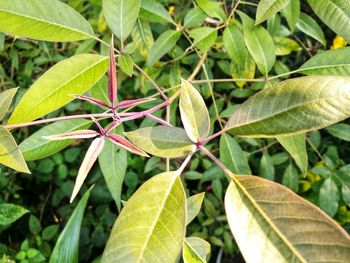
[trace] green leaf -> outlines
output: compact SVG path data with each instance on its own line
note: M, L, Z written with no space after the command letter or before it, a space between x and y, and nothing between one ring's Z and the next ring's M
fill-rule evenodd
M208 111L204 101L202 97L195 87L190 83L182 78L181 85L180 101L179 103L181 118L183 124L188 136L193 142L197 142L207 137L209 133L210 127L210 120Z
M74 9L60 1L56 0L0 0L0 31L19 36L39 40L64 42L69 41L75 41L94 37L94 33L92 28L88 22Z
M191 152L195 147L192 142L189 138L184 129L174 127L160 126L151 127L140 129L130 132L125 133L126 137L134 144L139 147L143 150L153 155L165 158L176 158L180 157L185 156Z
M118 262L131 262L135 263L144 262L176 262L180 254L185 233L186 209L186 199L184 189L180 178L178 172L166 172L153 177L141 186L128 201L116 221L102 257L101 263Z
M30 232L34 235L38 235L41 232L42 228L40 220L35 216L34 215L30 215L29 222L29 228Z
M203 22L207 16L202 10L200 7L196 7L191 9L186 13L186 15L184 19L184 27L188 29L190 28L197 27L201 26Z
M90 54L80 54L64 60L58 63L47 71L32 85L22 98L16 107L8 122L10 124L25 122L28 122L41 117L65 105L74 99L70 94L82 94L91 88L103 75L106 71L108 66L108 57Z
M137 19L135 26L131 34L133 41L134 45L135 44L137 49L144 58L146 59L148 55L148 53L151 49L154 43L154 41L150 23L141 19Z
M25 214L29 212L29 211L21 206L13 204L7 203L4 203L0 204L0 225L7 225L11 224L16 221Z
M270 71L274 64L276 59L275 54L275 48L274 43L272 38L269 34L261 25L257 26L254 25L254 20L242 12L238 11L238 13L242 21L243 25L243 30L245 42L248 50L256 63L258 67L260 72L265 76L267 76L269 71Z
M50 258L50 263L64 262L69 263L78 263L78 259L79 241L81 225L85 208L87 204L90 194L91 189L87 191L79 202L68 222L61 233L57 241Z
M120 211L121 207L121 196L122 186L127 166L127 151L119 147L115 144L110 141L106 139L104 147L98 158L100 167L108 188L112 195L115 201L119 211ZM119 130L114 133L121 135L122 130L122 126L118 126Z
M284 185L293 191L296 192L298 191L299 175L297 170L295 166L291 163L290 163L285 170L282 180L283 185Z
M274 37L273 40L274 40L275 48L275 52L276 56L283 56L288 55L293 52L296 51L296 52L302 50L302 49L297 42L289 38L285 37Z
M141 0L141 2L140 17L146 20L151 22L166 23L173 23L173 20L166 10L163 6L162 4L155 0Z
M167 30L160 35L153 45L148 55L147 63L150 67L151 66L156 63L159 59L173 48L176 44L181 35L180 31L171 30Z
M320 208L328 214L328 215L333 217L336 213L338 209L338 206L340 197L337 185L336 184L332 179L333 178L329 177L323 183L320 189L319 194L319 202Z
M107 23L112 30L115 35L119 38L121 42L124 42L131 32L135 24L138 17L141 5L141 0L103 0L103 13L105 17Z
M306 175L308 164L308 158L306 148L306 134L304 133L303 133L295 135L282 137L275 137L278 141L287 151L292 157L301 171L303 175Z
M206 241L203 239L196 237L188 237L184 239L183 256L184 263L205 263L207 262L207 258L210 252L210 244Z
M252 96L245 102L238 107L229 120L225 128L233 134L250 137L275 137L279 135L302 133L309 131L326 127L349 117L350 113L350 78L334 76L309 76L305 77L291 79L281 82L259 92Z
M272 158L271 157L268 153L269 152L264 152L261 159L260 158L259 175L260 175L265 178L270 180L274 180L275 176L275 170Z
M36 160L44 158L49 156L60 151L65 148L73 142L73 140L50 141L43 138L45 136L70 132L72 131L86 129L90 127L93 121L85 120L78 120L68 120L62 121L47 125L42 128L27 138L19 144L19 149L21 150L25 160Z
M201 192L203 193L196 194L187 198L187 210L186 225L187 225L194 220L194 219L198 214L199 212L205 196L205 192Z
M343 36L349 43L350 40L350 34L349 30L350 26L350 0L308 0L308 2L318 17L328 26L335 32L339 35Z
M220 140L220 159L225 165L227 167L234 173L237 174L247 174L245 175L251 174L251 171L247 160L240 146L236 141L234 138L227 134L222 134Z
M225 199L225 207L229 225L246 263L268 262L347 262L350 255L350 238L341 226L315 206L297 195L287 188L274 182L254 176L241 176L234 177L227 191Z
M256 24L259 24L263 22L271 17L275 14L285 8L289 3L290 2L295 0L261 0L258 4L256 14Z
M14 139L9 131L7 130L2 126L0 126L0 163L11 168L20 172L29 173L31 173L30 172L24 159Z
M130 76L132 75L133 71L133 61L130 55L126 54L122 54L122 55L118 57L118 63L121 70L126 74Z
M340 124L336 124L326 128L326 131L332 135L333 136L345 141L350 141L350 126L349 124L341 123Z
M323 31L315 20L306 14L302 12L301 11L299 19L296 25L297 28L304 33L309 36L313 38L318 41L325 46L326 44L326 42Z
M283 11L283 13L287 21L287 23L291 32L293 33L295 29L297 21L299 20L300 14L300 0L290 0L288 5L287 5Z
M301 66L298 70L300 73L308 75L333 75L346 76L350 76L350 47L341 48L334 50L330 50L321 52L314 56Z
M190 31L189 34L190 37L193 38L193 45L197 47L199 49L200 53L203 53L207 51L214 45L217 38L217 31L215 28L207 27L200 27L202 28L197 28Z
M18 89L19 88L13 88L4 91L0 93L0 121L1 121L8 110L13 99Z
M221 21L225 21L226 17L225 13L222 6L223 5L222 3L206 0L196 0L196 1L198 5L208 16L212 18L216 18L220 20Z

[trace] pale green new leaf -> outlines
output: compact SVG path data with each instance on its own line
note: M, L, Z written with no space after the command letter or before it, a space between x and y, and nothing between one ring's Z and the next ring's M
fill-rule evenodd
M106 71L108 66L108 57L90 54L80 54L64 60L58 63L43 74L29 89L22 98L16 107L8 122L10 124L25 122L28 122L41 117L65 105L75 99L69 94L83 94L93 86L103 75Z
M184 241L183 253L183 257L184 263L206 263L207 261L207 256L209 255L210 251L210 244L206 241L203 239L196 237L186 237Z
M340 196L338 188L336 184L331 177L328 177L323 183L319 191L319 207L329 215L333 217L336 213L338 209L338 207Z
M308 2L314 11L321 20L335 32L339 35L343 36L350 43L350 34L349 30L350 26L350 0L308 0Z
M350 125L348 124L343 123L339 123L326 128L325 130L333 136L345 141L350 141Z
M120 211L121 207L121 196L122 186L127 166L127 151L121 148L109 140L106 140L103 149L100 154L98 158L99 163L101 170L106 182L106 184L113 197L114 201L115 201L119 211ZM122 130L123 130L121 124L119 130L115 132L120 135Z
M181 35L181 31L172 30L168 30L166 31L160 35L153 45L148 55L147 63L150 67L151 66L156 63L159 59L173 48L176 44Z
M315 39L325 46L326 44L326 42L324 34L322 30L316 21L305 13L301 12L300 15L299 19L296 25L297 28L304 33L309 36Z
M189 32L189 36L193 39L193 45L197 47L199 49L200 53L203 53L207 51L214 45L217 38L217 31L215 28L207 27L201 27L192 30Z
M87 204L90 194L91 189L87 191L79 202L68 222L61 233L57 241L50 258L50 263L56 263L60 262L71 263L78 263L79 261L78 257L79 245L79 241L81 225L85 208Z
M203 193L196 194L187 198L187 210L186 225L187 225L194 220L193 219L197 216L199 212L205 196L205 192L201 192Z
M155 22L164 23L164 22L173 23L173 20L167 11L163 6L162 4L155 0L141 0L141 2L140 17L146 20L151 22Z
M228 131L233 134L250 137L275 137L279 135L284 135L300 133L322 128L331 125L347 118L350 116L350 77L328 76L308 76L304 77L291 79L278 83L269 88L263 90L252 96L245 102L238 107L229 120L225 128Z
M222 6L223 5L222 3L208 0L196 0L196 1L198 5L209 17L214 18L220 19L220 21L225 21L226 17L225 13Z
M73 142L73 140L50 141L42 137L57 134L61 134L77 130L87 129L91 126L92 122L91 120L83 120L77 119L75 120L68 120L62 121L47 125L42 128L34 133L19 144L19 148L21 151L25 160L36 160L44 158L49 156L60 151L65 148Z
M29 173L31 173L30 172L25 161L24 160L23 156L10 132L2 126L0 126L0 163L11 168L20 172Z
M0 93L0 121L1 121L8 110L13 99L16 93L18 88L13 88L4 91Z
M293 33L295 29L297 21L299 20L300 14L300 0L290 0L288 5L284 8L282 12L285 17L287 21L287 23L291 32Z
M138 17L141 5L141 0L103 0L103 13L105 17L107 23L114 33L120 40L122 43L128 37L132 30L135 24Z
M275 14L280 11L288 5L292 0L260 0L258 4L256 14L256 24L259 24L263 22L271 17Z
M149 127L125 133L126 137L134 144L143 150L153 155L165 158L176 158L180 157L185 156L191 152L195 147L184 129L174 127L160 126L154 127Z
M223 134L220 139L220 160L224 163L226 167L230 169L233 173L238 174L247 174L245 175L251 174L251 171L247 160L240 146L236 141L234 138L227 134Z
M18 36L30 38L38 40L66 42L64 41L75 41L94 37L94 33L92 28L88 22L74 9L60 1L56 0L0 0L0 31Z
M154 41L152 31L149 22L146 21L141 19L137 19L135 26L131 34L133 41L133 42L136 46L137 49L144 58L147 58L148 54L154 43Z
M155 176L142 185L127 202L117 219L111 233L102 257L101 263L123 262L131 262L135 263L146 262L158 263L169 262L176 262L181 252L182 245L185 234L186 210L186 199L184 189L180 178L178 172L166 172Z
M3 203L1 204L0 205L0 225L2 225L2 226L11 224L16 221L25 214L29 212L29 211L21 206L13 204L7 203Z
M302 65L298 70L300 73L308 75L333 75L346 76L350 76L350 47L341 48L334 50L330 50L321 52L314 56Z
M266 29L264 29L261 25L255 26L254 24L254 20L242 12L238 12L243 24L243 30L245 42L249 52L252 56L258 67L260 72L265 76L267 76L269 71L270 71L274 64L276 59L275 52L275 48L274 43L272 38Z
M275 137L278 141L286 150L292 157L301 171L303 175L305 175L307 171L308 163L308 158L306 148L306 134L304 133L300 133L302 134L298 134L290 136L280 137Z
M229 225L246 263L269 262L289 263L322 262L347 262L350 256L350 239L347 233L332 219L323 212L319 208L300 197L287 188L274 182L254 176L241 176L234 177L227 191L225 199L225 207Z
M273 40L274 40L275 48L275 52L276 56L283 56L288 55L293 52L295 51L296 52L302 50L302 49L298 43L296 41L286 37L274 37Z
M130 55L126 54L122 54L122 55L118 57L118 63L121 70L126 74L130 76L132 75L133 71L133 61Z
M181 85L180 100L179 104L182 123L190 139L195 143L207 137L209 133L210 125L210 119L208 111L204 101L202 97L195 87L190 83L182 78Z

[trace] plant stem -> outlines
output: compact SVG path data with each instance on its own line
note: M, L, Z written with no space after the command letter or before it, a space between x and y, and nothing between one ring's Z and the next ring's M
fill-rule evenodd
M208 137L202 141L202 144L205 144L217 137L222 135L222 134L226 132L226 131L227 130L223 129L218 132Z
M170 124L171 126L170 121L170 112L171 114L170 110L171 110L170 108L170 104L166 105L166 122ZM166 158L166 170L167 172L170 171L170 158Z
M188 79L189 82L193 81L193 80L198 73L200 69L203 65L205 62L206 57L207 59L207 52L205 52L200 58L199 62L189 78Z
M177 171L181 174L189 162L196 151L192 151L186 158Z

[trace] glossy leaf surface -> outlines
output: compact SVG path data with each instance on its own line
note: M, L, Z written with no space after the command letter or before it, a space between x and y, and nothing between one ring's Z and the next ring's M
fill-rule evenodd
M225 197L225 207L230 227L246 263L268 262L346 262L350 255L350 239L348 235L336 222L315 206L297 195L287 188L274 182L254 176L241 176L235 178L235 183L231 182Z
M74 98L68 94L82 94L91 88L103 75L107 69L108 63L108 58L103 56L88 54L80 54L64 60L58 63L41 76L29 89L22 98L16 107L8 122L10 124L26 122L39 118L65 105L74 99Z
M113 228L101 260L102 263L117 262L131 262L135 263L144 262L175 262L180 255L185 232L186 208L186 200L184 190L179 175L175 172L167 172L155 176L142 185L127 202L116 222Z

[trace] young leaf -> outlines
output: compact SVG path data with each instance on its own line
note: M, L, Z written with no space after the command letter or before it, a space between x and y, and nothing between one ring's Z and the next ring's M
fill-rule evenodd
M104 140L103 136L98 138L94 139L89 148L79 169L79 170L74 187L70 201L70 203L72 203L79 191L88 174L92 167L102 150L104 145Z
M173 20L166 10L163 6L162 4L155 0L141 0L141 2L140 17L146 20L151 22L166 23L173 23Z
M152 31L149 22L145 21L141 19L137 19L135 26L131 34L134 43L137 49L144 58L147 58L148 54L152 47L154 43L154 41Z
M130 76L132 76L133 70L133 61L130 55L126 54L122 54L118 59L118 63L121 70L126 74Z
M167 30L161 34L153 45L151 49L148 54L147 63L147 65L151 66L155 64L159 59L173 48L176 44L181 35L181 31L169 30Z
M13 99L16 93L18 88L13 88L4 91L0 93L0 121L1 121L8 110Z
M227 167L234 173L237 174L244 174L246 175L251 174L251 171L247 160L240 146L236 141L236 140L229 135L225 134L222 134L220 140L220 159L225 165Z
M205 192L201 192L203 193L196 194L187 198L187 208L186 210L187 214L186 221L186 225L187 225L194 220L194 219L198 214L199 212L205 196Z
M290 0L288 5L284 8L283 13L287 21L290 31L293 33L295 29L297 21L299 20L300 14L300 0Z
M220 20L221 21L225 21L226 17L225 13L222 6L222 3L212 1L208 0L196 0L196 1L198 5L208 16L212 18L216 18Z
M207 137L209 133L210 125L210 120L208 111L204 101L202 97L198 91L186 80L182 79L181 84L180 103L179 103L181 118L185 129L190 139L195 143Z
M314 56L302 65L297 71L301 73L307 75L333 75L346 76L350 76L350 47L341 48L334 50L330 50L321 52Z
M108 94L109 102L111 103L112 107L113 108L114 108L116 97L117 99L117 87L118 89L117 76L116 65L114 53L114 39L112 35L109 53L109 59L108 78Z
M317 262L346 262L350 255L350 239L347 233L332 219L315 206L297 195L287 188L274 182L254 176L240 176L233 179L227 191L225 199L225 209L231 230L242 254L247 263L266 262Z
M128 37L131 32L138 17L141 5L141 0L103 0L103 13L105 17L107 23L114 33L120 40L122 43Z
M350 40L350 34L349 30L350 26L350 8L349 4L350 4L349 0L308 0L308 2L314 11L321 20L335 32L339 35L343 36L349 43Z
M29 211L21 206L13 204L7 203L4 203L0 204L0 226L3 226L11 224L16 221L25 214L29 212Z
M273 39L275 46L275 55L278 56L282 56L289 55L290 53L299 51L302 49L298 43L298 42L286 37L277 37L277 36L273 38Z
M282 137L275 137L278 141L287 151L292 157L295 161L296 163L303 175L306 175L308 164L308 158L306 148L306 134L304 133L303 133L295 135Z
M298 191L299 175L297 170L295 166L291 163L290 163L285 170L282 181L283 185L284 185L293 191L296 192Z
M109 106L105 103L102 101L98 99L87 97L89 96L79 95L72 94L70 95L74 97L74 98L82 100L87 101L93 104L101 107L106 109L110 109L110 106Z
M333 136L342 140L346 141L350 141L350 125L348 124L343 123L339 123L326 128L325 130Z
M10 124L25 122L28 122L41 117L65 105L74 99L68 94L83 94L88 90L102 77L106 70L108 65L108 58L103 56L88 54L80 54L64 60L58 63L41 76L29 89L22 98L16 107L8 122Z
M210 254L210 244L206 241L203 239L196 237L186 237L184 241L183 253L183 257L184 263L206 263L208 259L208 255Z
M301 11L299 19L296 25L297 28L304 33L309 36L313 38L318 41L325 46L326 44L326 42L323 31L315 20L306 14L302 12Z
M328 177L323 183L319 191L319 204L321 209L326 212L329 216L333 217L336 213L338 209L338 206L340 197L338 188L336 184L331 177Z
M110 140L111 142L128 151L135 154L148 157L148 155L142 150L122 137L118 135L114 134L108 134L107 136Z
M65 133L77 130L85 129L89 128L92 122L88 120L75 119L77 120L68 120L62 121L47 125L42 128L27 138L19 144L19 148L21 151L25 160L29 161L32 160L42 159L62 150L73 142L73 140L55 141L49 141L42 138L56 133Z
M93 130L75 130L77 131L66 132L68 133L56 134L47 136L43 136L44 139L55 141L56 140L76 139L80 139L93 138L99 135L99 133Z
M256 13L256 24L260 24L261 23L268 19L287 6L290 2L295 0L261 0L258 4L257 10Z
M68 222L61 233L58 239L51 255L49 263L65 262L74 263L78 263L79 240L81 227L84 211L88 201L90 194L91 189L87 191L79 202Z
M214 45L217 38L217 31L215 28L207 27L200 27L202 28L197 28L190 31L189 36L194 39L193 44L193 45L197 47L199 49L200 53L203 53L207 51Z
M239 11L238 13L242 21L244 37L248 50L252 56L258 67L260 72L265 76L267 76L269 71L270 71L274 64L276 59L275 54L275 48L272 37L269 34L262 26L254 26L254 20L245 14Z
M15 35L34 39L38 40L66 42L67 41L75 41L94 37L94 33L90 24L74 9L60 1L56 0L47 1L49 0L0 0L0 31Z
M11 168L20 172L29 173L31 173L30 172L20 150L19 149L14 139L9 131L7 130L2 126L0 126L0 163Z
M115 201L119 211L120 211L121 207L121 192L125 174L127 166L127 153L126 151L110 141L111 140L106 140L103 149L100 154L98 158L99 164L107 186L113 197L114 201ZM121 133L123 129L121 124L117 129L116 133Z
M333 76L309 76L299 78L291 79L281 82L269 88L263 90L249 98L247 101L240 105L229 120L225 128L231 133L237 135L253 137L275 137L279 135L283 135L301 133L325 127L350 117L350 78Z
M153 155L165 158L176 158L180 157L185 156L193 150L194 146L192 142L187 135L184 129L174 127L160 126L151 127L140 129L130 132L125 133L126 137L133 143L145 151Z
M186 207L186 197L180 177L176 172L166 172L153 177L141 186L128 201L116 221L108 241L100 263L125 262L131 262L135 263L146 262L176 262L180 254L185 233Z

